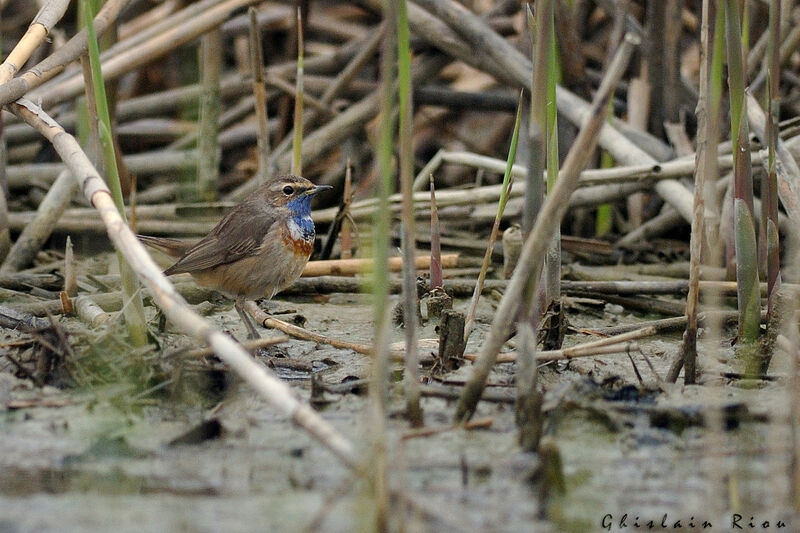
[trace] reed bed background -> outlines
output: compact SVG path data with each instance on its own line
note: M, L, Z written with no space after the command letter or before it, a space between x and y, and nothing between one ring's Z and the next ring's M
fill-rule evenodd
M670 527L797 528L800 523L800 314L800 179L798 129L798 7L794 1L702 0L512 0L288 1L0 0L2 136L0 140L0 415L0 450L0 530L72 530L86 523L137 527L129 512L93 504L116 474L122 499L171 493L176 507L146 498L129 508L157 508L144 523L155 530L182 521L190 530L253 530L254 520L276 530L623 530L625 520ZM272 337L239 343L242 334L223 298L179 276L167 279L135 233L196 239L263 182L289 172L335 189L313 207L318 239L305 275L273 303L249 302L246 309ZM80 500L61 524L48 518L61 497ZM206 518L207 509L226 509L217 519Z

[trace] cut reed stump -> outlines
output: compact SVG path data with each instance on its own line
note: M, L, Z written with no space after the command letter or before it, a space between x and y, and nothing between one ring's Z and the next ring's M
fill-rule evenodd
M450 309L442 311L441 319L439 325L439 348L437 358L434 366L437 373L446 373L457 369L463 359L466 342L464 338L465 322L465 317L464 313Z

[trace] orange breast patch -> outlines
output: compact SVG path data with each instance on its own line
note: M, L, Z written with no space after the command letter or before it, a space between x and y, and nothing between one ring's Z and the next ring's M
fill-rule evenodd
M313 248L313 241L310 242L303 239L294 239L286 232L282 237L283 244L297 256L301 256L307 258L311 255Z

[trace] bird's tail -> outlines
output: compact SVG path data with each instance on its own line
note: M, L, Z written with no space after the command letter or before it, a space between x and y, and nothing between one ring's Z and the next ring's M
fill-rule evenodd
M175 239L142 235L137 235L138 239L145 244L161 251L172 257L179 258L195 243Z

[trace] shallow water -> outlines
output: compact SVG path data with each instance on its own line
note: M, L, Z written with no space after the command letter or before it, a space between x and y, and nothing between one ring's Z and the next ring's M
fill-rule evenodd
M410 429L402 417L391 417L388 440L391 483L438 516L438 520L414 511L393 514L410 531L625 531L648 530L648 523L701 531L704 520L716 530L730 530L736 512L744 516L740 524L770 522L768 530L777 530L780 519L793 531L800 522L788 514L789 433L783 382L762 382L756 389L716 383L716 370L728 362L707 363L706 386L659 385L640 354L632 356L645 383L639 384L627 354L579 359L541 369L547 413L546 438L561 454L566 494L543 484L538 457L521 453L516 443L513 405L481 402L475 418L491 417L489 429L443 431L427 437L399 440ZM322 531L351 531L364 525L365 499L360 484L350 488L350 475L333 456L234 379L219 404L210 406L162 400L127 412L109 399L120 391L60 391L51 387L38 391L4 373L0 378L0 532L81 531L302 531L332 499L321 523ZM272 311L303 315L310 330L362 343L371 341L371 311L367 296L333 295L324 298L275 302ZM291 357L314 364L327 384L369 375L369 360L363 355L294 339L284 346ZM335 427L366 450L371 435L365 423L366 395L326 393L321 413ZM663 375L680 343L679 335L668 335L640 342L658 374ZM423 402L427 427L450 425L455 403L427 397ZM221 435L193 444L169 444L208 418L220 421ZM590 327L640 320L634 316L569 316L572 325ZM468 352L476 351L492 311L489 298L484 298ZM499 364L489 381L513 393L513 365ZM10 400L47 397L60 406L6 409ZM219 325L243 337L235 312L229 310L214 317ZM308 376L292 375L288 382L304 398L311 396ZM402 411L401 387L395 387L389 414ZM170 332L166 344L173 347L185 340ZM433 325L425 325L419 337L435 337ZM785 372L785 361L776 359L772 372ZM468 365L449 377L456 380L469 374ZM585 336L568 335L567 344L579 343Z

